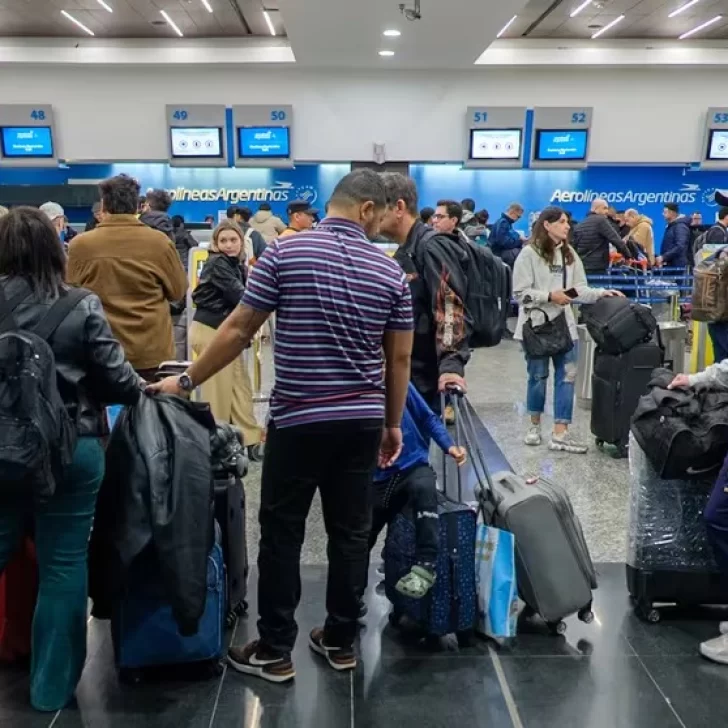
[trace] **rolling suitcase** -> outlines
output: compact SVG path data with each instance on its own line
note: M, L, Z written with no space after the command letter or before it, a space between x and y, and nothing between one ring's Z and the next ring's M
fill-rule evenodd
M414 520L408 515L398 514L388 528L384 551L385 577L385 594L393 606L389 622L398 627L403 616L417 625L426 635L439 637L451 634L466 634L474 629L477 617L477 603L475 577L475 549L477 514L472 507L462 504L462 483L458 476L458 500L449 499L446 493L446 467L443 467L441 486L444 492L438 492L438 510L440 533L440 546L437 563L437 577L434 585L423 599L413 599L400 594L395 588L397 581L410 571L415 561L416 538Z
M628 590L633 601L636 614L642 619L655 623L661 620L661 611L656 605L674 605L678 607L690 607L700 605L728 605L728 586L715 561L712 547L709 542L703 515L715 483L717 470L694 479L662 479L632 435L629 448L630 490L629 539L626 572Z
M610 354L597 350L595 356L592 385L591 431L595 437L597 446L602 447L605 443L617 446L620 457L626 457L631 418L635 411L640 397L647 391L653 370L663 366L664 354L663 349L658 345L653 343L639 344L629 351L621 354Z
M592 605L592 591L597 587L596 574L582 530L567 493L559 486L539 478L527 480L507 470L490 476L482 450L475 436L476 430L470 407L461 406L461 397L455 397L457 422L462 430L465 443L480 483L479 498L488 523L514 534L516 551L516 568L519 593L529 612L540 614L553 634L563 634L566 629L564 618L576 612L581 621L589 623L593 620Z
M168 665L181 665L197 663L210 665L216 673L220 671L219 660L222 656L226 613L226 576L218 528L216 541L208 557L207 582L207 595L204 613L200 620L197 634L185 637L181 636L173 616L171 607L165 599L153 552L149 548L132 564L129 574L129 584L120 600L114 607L111 627L116 663L121 680L135 682L142 678L144 668Z
M221 529L222 549L227 572L228 588L228 597L226 622L228 627L232 627L236 619L247 612L247 581L249 569L246 536L245 494L242 479L232 474L226 479L216 479L214 488L215 500L215 518Z

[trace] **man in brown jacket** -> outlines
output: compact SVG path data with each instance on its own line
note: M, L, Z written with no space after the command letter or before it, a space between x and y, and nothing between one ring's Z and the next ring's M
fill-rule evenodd
M630 209L625 212L624 217L625 224L630 228L630 237L643 248L648 258L651 265L655 263L654 246L654 234L652 225L652 221L649 217L642 215L635 209Z
M99 296L113 332L123 346L128 359L143 379L150 380L160 363L176 357L169 303L184 298L187 288L187 277L176 250L166 235L143 224L136 217L140 188L136 181L125 174L101 182L102 222L92 231L78 235L69 247L67 270L68 282L91 290Z

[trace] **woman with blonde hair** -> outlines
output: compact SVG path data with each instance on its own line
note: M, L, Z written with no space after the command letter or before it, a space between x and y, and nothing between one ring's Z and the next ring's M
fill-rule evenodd
M238 224L231 220L225 220L218 225L213 232L210 254L201 272L198 285L192 295L195 310L190 332L190 339L193 353L199 357L214 338L217 329L240 302L247 278L247 265L244 254L244 235ZM262 431L256 422L252 398L252 388L247 368L242 358L239 358L201 386L202 399L210 403L213 415L218 420L232 423L241 429L250 459L256 461L260 460L259 449Z

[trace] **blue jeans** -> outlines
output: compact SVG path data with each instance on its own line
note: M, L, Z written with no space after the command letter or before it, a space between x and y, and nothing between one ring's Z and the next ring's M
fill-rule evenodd
M549 374L549 361L553 360L554 372L554 423L570 425L573 414L574 390L578 357L578 344L574 341L574 347L567 353L552 357L530 358L526 355L528 377L527 396L527 410L530 415L535 416L543 414L545 407L547 392L547 385Z
M104 475L105 464L104 453L99 440L94 438L79 438L73 461L49 502L39 505L3 503L0 509L0 572L4 568L19 546L24 533L28 509L32 507L35 527L34 534L40 578L39 591L32 627L31 704L40 711L54 711L64 708L72 698L84 667L86 656L87 618L87 568L88 546L98 492Z

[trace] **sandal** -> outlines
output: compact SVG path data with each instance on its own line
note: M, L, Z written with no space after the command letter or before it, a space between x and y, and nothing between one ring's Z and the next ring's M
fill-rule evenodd
M427 594L434 584L436 580L435 573L421 566L416 565L412 567L411 571L400 579L395 586L396 591L405 596L415 599L421 599Z

